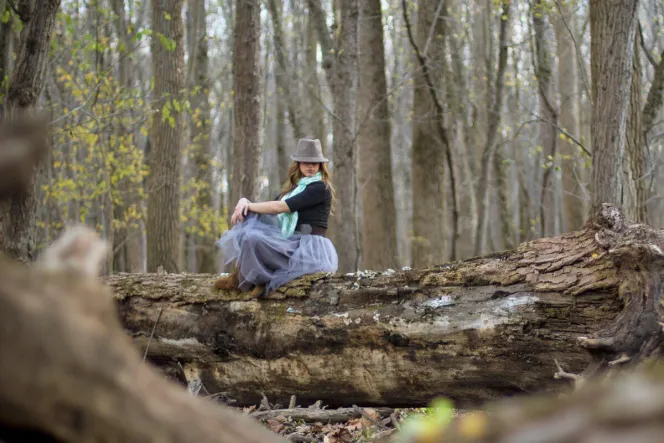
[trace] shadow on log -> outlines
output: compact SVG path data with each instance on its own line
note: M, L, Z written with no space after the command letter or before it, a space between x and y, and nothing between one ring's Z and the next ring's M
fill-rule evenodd
M247 293L216 291L210 288L215 276L184 274L131 274L108 276L104 280L115 292L122 322L139 350L145 350L159 312L163 313L148 351L149 358L168 373L186 375L188 381L198 380L211 392L223 391L240 404L256 404L263 394L284 404L293 393L306 403L320 399L333 406L366 405L419 406L438 396L447 396L464 408L473 407L485 401L523 393L554 390L559 383L554 377L558 361L569 373L558 371L558 378L582 379L570 373L585 371L585 376L651 354L661 342L659 293L659 261L661 234L645 226L627 224L615 208L608 204L582 231L522 244L515 250L429 268L385 273L309 276L286 285L263 300L251 299Z

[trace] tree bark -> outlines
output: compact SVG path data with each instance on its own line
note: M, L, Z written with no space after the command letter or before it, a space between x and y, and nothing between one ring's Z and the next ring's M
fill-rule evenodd
M647 158L647 146L644 141L644 136L642 126L642 107L641 87L642 89L639 36L634 38L634 47L629 105L628 109L625 159L623 167L624 176L623 196L622 203L627 217L639 223L648 223L647 201L648 197L648 182L646 178Z
M392 174L391 141L391 127L386 78L382 18L380 0L364 0L360 9L360 54L359 61L360 75L358 92L359 140L359 182L362 205L362 269L372 269L381 270L398 267L398 256L396 236L396 215Z
M233 64L233 73L234 132L233 147L234 153L229 204L233 207L242 196L252 201L258 197L259 192L258 183L259 165L261 149L260 136L261 71L259 58L260 46L260 2L256 0L236 0L236 13L234 37Z
M196 117L191 119L190 128L191 145L190 147L195 171L194 179L196 183L194 201L203 213L211 215L214 207L212 174L211 129L212 129L210 95L211 83L209 72L208 39L205 2L190 0L188 5L191 10L193 28L190 57L193 57L190 84L192 92L191 103L192 111ZM198 272L205 273L216 273L216 257L215 242L218 237L215 219L204 218L198 221L195 229L194 242L196 253L196 261Z
M327 140L327 131L325 121L325 110L323 104L323 97L317 69L318 65L317 57L318 51L318 40L315 28L316 24L312 17L311 12L308 12L307 21L307 29L305 55L305 80L307 84L307 100L305 103L309 104L310 127L316 137L320 139L322 147L324 153L327 152L328 141Z
M478 221L476 228L474 254L478 255L483 251L485 234L487 230L486 226L489 212L489 179L496 142L501 119L505 71L507 66L508 50L507 43L511 2L503 0L502 5L499 38L499 55L495 78L495 85L491 85L491 105L489 109L486 143L482 152L480 174L477 187Z
M152 10L153 32L151 43L151 48L155 78L154 93L157 99L154 103L154 113L151 131L151 152L150 173L148 181L147 242L147 268L149 272L154 272L160 267L169 272L178 272L181 263L180 250L181 227L180 214L180 195L183 113L182 93L184 86L184 26L182 18L182 9L184 0L172 0L166 1L152 0Z
M580 135L579 126L577 56L574 44L575 15L571 9L569 0L559 1L560 13L554 12L552 19L554 26L557 48L558 63L559 123L565 131L578 139ZM581 171L579 158L580 154L577 145L567 137L563 137L560 144L563 196L563 220L562 233L582 228L584 218L583 209L583 191L580 184L581 176Z
M623 160L632 73L632 62L636 24L636 17L639 0L590 0L589 14L591 37L591 64L593 109L591 127L592 150L591 197L591 214L601 209L603 203L620 204L623 184L622 175L622 164Z
M299 94L294 82L295 78L294 71L289 65L288 60L288 53L287 46L284 40L281 11L283 6L278 5L277 0L268 0L268 7L273 23L273 35L275 52L279 67L276 73L278 87L283 90L283 95L288 105L288 114L295 138L301 138L312 135L312 129L308 119L306 119L304 113L306 109L300 105Z
M557 223L559 211L556 204L556 178L553 172L559 163L557 151L557 130L558 118L553 95L553 62L546 35L545 6L542 0L535 0L532 10L533 27L535 36L535 71L538 83L538 91L540 115L539 132L541 144L543 148L542 164L544 168L540 198L540 231L542 236L552 236L559 234L559 224Z
M357 69L358 34L358 0L340 0L339 5L340 25L336 41L333 41L326 23L326 18L319 0L308 0L309 9L313 20L315 20L323 55L323 65L332 95L334 113L333 124L334 147L332 155L333 173L337 191L337 200L330 228L330 236L338 252L340 272L350 272L358 269L359 250L356 213L357 191L355 170L356 156L356 98L358 74Z
M256 404L262 393L284 404L293 393L303 402L321 400L330 405L423 405L436 396L445 395L467 408L501 396L554 389L555 359L568 370L593 375L615 366L608 363L626 356L636 361L652 355L662 338L657 321L661 316L658 288L657 257L664 248L662 233L641 225L630 225L614 207L608 205L580 231L526 243L511 251L435 267L372 275L313 275L291 282L259 301L247 293L212 291L213 275L143 274L107 277L103 280L114 289L123 323L139 348L144 351L158 316L162 313L147 355L167 372L179 370L178 361L211 392L223 391L242 404Z
M258 443L276 443L285 441L250 419L221 405L197 399L144 363L121 328L110 292L94 278L97 265L106 253L91 230L81 235L66 236L41 257L38 265L28 268L2 258L0 265L0 345L2 352L0 364L0 435L39 435L38 441L133 443L143 442ZM19 437L15 441L30 441Z
M416 74L414 75L412 115L412 176L413 200L411 262L412 267L419 267L442 263L445 261L446 218L442 203L445 196L444 182L445 168L444 152L446 140L441 140L438 128L439 122L443 117L437 108L430 88L440 89L440 80L442 76L442 62L440 58L444 56L444 18L436 15L436 2L427 2L417 8L417 24L415 28L415 42L426 61L426 68L416 59ZM429 71L433 84L429 85L425 77L424 69ZM427 41L431 41L426 52L424 47Z
M32 110L37 104L44 82L50 40L60 0L50 0L37 3L33 0L23 2L19 5L23 27L15 65L9 80L9 85L4 104L4 119L20 118L21 113ZM35 214L37 204L34 187L37 165L35 165L31 180L25 190L0 201L0 250L15 258L24 261L32 261L35 253Z
M142 219L135 218L126 220L126 224L114 232L114 247L115 257L113 261L116 272L139 272L143 270L142 249L142 239L144 234L141 227ZM112 0L111 6L116 17L114 21L119 43L118 48L124 48L118 51L118 80L125 94L130 94L133 87L132 67L136 68L129 55L134 51L134 46L128 33L130 23L135 28L136 24L128 22L125 11L125 0ZM115 219L120 220L126 219L125 212L132 207L132 212L140 213L141 203L136 185L142 186L143 178L134 177L131 181L129 177L123 177L118 185L122 191L122 203L115 205ZM130 131L120 118L117 131L120 140L130 135Z

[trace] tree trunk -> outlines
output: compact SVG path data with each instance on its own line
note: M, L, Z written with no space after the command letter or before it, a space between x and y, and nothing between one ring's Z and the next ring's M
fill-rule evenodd
M20 43L14 68L9 80L9 85L4 104L4 119L20 118L21 113L32 110L37 104L44 82L51 36L60 0L51 0L39 2L33 0L21 2L20 8L23 24ZM0 202L0 250L15 258L24 261L30 261L34 258L35 240L35 215L37 203L35 196L34 183L37 168L36 164L31 179L25 191L11 196Z
M648 223L647 201L648 197L648 182L646 177L647 159L647 146L644 142L644 138L642 126L642 106L641 87L642 89L639 36L634 38L634 47L629 105L628 110L625 158L623 167L624 173L623 177L625 181L623 188L623 196L622 203L627 218L639 223Z
M503 0L502 4L499 39L499 55L495 78L495 84L489 88L492 92L489 110L486 143L482 152L480 174L477 191L478 219L475 236L475 255L481 254L483 248L489 211L489 179L495 147L501 120L505 72L507 67L508 49L507 44L511 1Z
M332 155L333 172L337 193L337 201L332 218L330 234L339 256L339 272L348 272L357 270L359 257L356 213L357 193L355 170L356 156L356 109L358 30L358 0L340 0L339 13L341 17L337 40L333 43L326 22L326 17L319 0L308 0L309 9L317 28L323 55L323 64L332 96L334 113L333 126L334 147Z
M194 242L196 253L196 260L198 272L207 273L216 273L216 254L215 245L218 235L216 219L213 212L214 204L213 196L211 138L211 111L210 96L211 82L209 74L208 39L205 1L189 0L193 22L193 31L190 57L193 57L190 84L192 95L190 99L192 111L195 116L190 123L191 150L195 172L194 179L196 183L194 201L203 216L202 220L198 220L195 229Z
M260 2L256 0L236 0L236 13L234 37L233 68L234 137L233 142L234 157L233 162L230 195L230 206L234 207L237 201L244 196L253 202L259 195L258 180L261 147L260 142L260 133L261 73L259 57L260 49Z
M372 269L381 270L398 267L398 255L396 239L396 215L392 177L391 140L391 128L385 71L385 63L382 18L380 0L364 0L360 9L360 52L359 63L360 75L358 92L359 144L359 182L362 205L362 269Z
M288 58L288 50L284 38L282 23L282 13L283 5L278 4L277 0L268 0L268 6L273 23L273 35L275 52L279 67L276 73L278 87L283 90L282 92L288 105L288 113L295 138L301 138L312 135L312 129L309 124L309 119L304 118L306 109L301 105L294 81L294 73L295 69L289 65Z
M603 203L619 204L622 192L622 166L626 133L632 73L632 63L637 12L639 0L590 0L589 14L591 37L591 64L593 109L591 127L592 151L591 204L591 213L597 212Z
M438 111L423 72L425 68L415 59L417 68L414 77L414 92L412 114L412 171L413 205L412 229L411 264L415 268L445 262L446 217L441 203L445 197L444 180L445 168L444 145L438 134L438 122L442 117ZM444 32L444 18L436 15L436 2L427 2L418 7L415 34L416 43L427 59L427 67L433 80L433 87L439 90L442 74L442 61L444 46ZM424 54L426 41L430 41L428 49Z
M114 231L114 247L115 257L113 263L117 272L139 272L143 270L142 251L142 244L143 232L140 225L143 217L132 217L127 220L125 213L129 210L133 213L140 214L140 194L136 187L142 185L143 177L123 177L118 185L121 190L121 203L115 206L115 220L126 220L125 225ZM112 0L111 6L116 17L114 21L119 42L118 47L124 50L118 50L118 80L125 94L131 94L133 83L132 67L136 68L129 55L133 52L134 46L128 34L129 23L125 11L125 0ZM118 139L122 140L126 137L130 136L130 132L120 117L117 130ZM134 114L129 110L130 115Z
M459 407L469 407L486 400L519 393L555 388L556 360L571 372L588 368L587 375L611 366L608 362L626 355L635 360L651 355L660 341L661 307L657 300L659 274L653 270L653 258L664 246L661 232L639 225L630 225L614 207L606 206L583 230L522 244L515 250L446 265L394 273L344 276L313 275L291 282L259 301L247 293L210 291L213 275L179 275L139 274L104 278L116 294L123 324L143 351L158 317L162 313L148 352L150 359L169 372L181 362L212 392L223 391L243 405L258 402L261 392L273 400L286 403L292 393L305 402L320 399L328 404L423 405L440 394L459 402ZM626 297L639 302L622 304Z
M539 111L540 117L539 130L540 140L543 150L542 164L544 168L540 200L540 220L542 236L551 236L559 234L559 227L557 222L559 212L557 208L555 196L556 192L556 177L554 172L559 162L557 152L557 111L554 103L553 88L553 61L548 43L549 38L546 34L545 11L545 6L542 0L535 0L532 10L533 27L535 36L535 71L538 83Z
M309 108L310 121L309 125L315 137L320 139L324 154L327 152L327 131L325 123L325 110L323 106L323 100L317 67L318 41L315 29L315 23L309 11L307 19L307 29L305 55L306 60L304 77L307 84L307 96Z
M576 50L574 45L575 15L572 10L569 0L559 2L561 12L555 11L552 15L557 46L558 63L559 123L566 132L576 138L580 138L579 124L578 93L579 95ZM578 229L582 226L584 218L583 209L583 191L581 187L581 171L580 152L576 144L569 137L565 136L560 141L563 196L563 221L562 232L567 232Z
M12 24L13 20L10 15L9 21L0 23L0 82L2 94L4 96L7 86L6 82L11 74L10 69L10 62L12 58L11 47L11 42ZM11 10L6 0L0 0L0 10L3 14L7 11Z
M153 121L151 131L151 158L148 188L147 247L147 268L150 273L161 267L168 272L177 272L180 267L180 238L181 234L180 207L180 194L183 112L182 92L184 85L184 27L182 17L183 0L172 0L166 1L152 0L153 34L151 44L151 49L155 76L154 87L155 96Z

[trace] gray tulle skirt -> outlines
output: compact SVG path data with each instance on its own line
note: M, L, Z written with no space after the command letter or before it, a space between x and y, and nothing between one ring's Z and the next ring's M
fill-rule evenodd
M330 240L323 236L295 233L289 238L282 237L276 216L250 213L244 222L237 224L231 229L223 233L217 244L221 251L224 265L233 264L239 271L239 286L241 290L247 291L258 285L265 285L267 293L292 280L304 275L322 272L336 273L338 266L338 258L336 250Z

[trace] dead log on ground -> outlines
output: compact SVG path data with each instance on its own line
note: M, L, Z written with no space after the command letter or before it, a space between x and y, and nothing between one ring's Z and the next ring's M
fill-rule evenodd
M43 256L42 262L30 269L6 259L0 259L0 423L0 435L5 442L21 441L28 434L46 441L129 443L149 442L246 443L265 443L285 441L249 418L227 408L190 395L178 385L166 381L160 373L144 363L118 322L110 290L99 282L90 271L97 272L106 252L92 232L85 230L66 236Z
M214 275L148 274L115 275L104 278L116 294L121 320L140 351L145 349L159 311L163 312L148 354L150 359L167 372L177 374L181 363L188 379L200 381L211 392L225 391L240 404L256 404L263 394L284 404L292 393L306 403L319 399L332 406L357 404L400 406L424 404L437 395L453 398L460 407L471 407L482 401L520 393L554 389L556 361L570 373L586 369L588 374L650 355L661 341L659 290L659 256L664 249L661 233L646 226L629 225L615 208L608 205L581 231L522 244L515 250L435 267L374 275L310 276L289 284L259 301L241 293L211 290ZM636 300L622 309L625 299Z
M460 417L448 427L440 429L440 435L436 436L429 432L426 438L406 440L400 435L380 442L400 442L417 443L427 441L441 441L455 443L592 443L601 442L660 443L664 434L664 367L661 362L646 363L635 371L624 371L611 378L592 381L571 395L558 398L551 395L539 395L488 404L484 411Z

